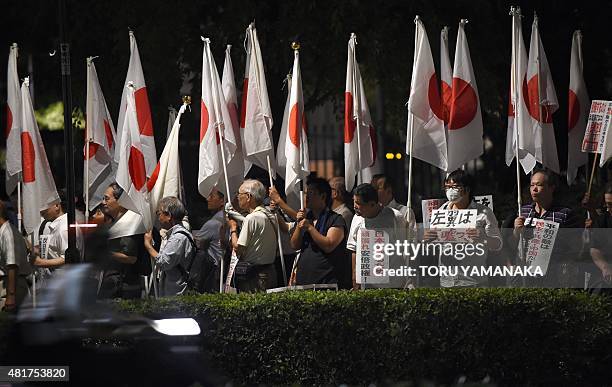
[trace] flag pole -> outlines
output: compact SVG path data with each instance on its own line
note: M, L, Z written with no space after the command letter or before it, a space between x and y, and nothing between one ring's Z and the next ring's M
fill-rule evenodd
M408 210L410 213L411 209L412 199L411 201L413 170L413 138L414 116L410 111L410 108L408 107L409 120L408 124L409 128L409 156L408 179L408 191L407 204ZM417 48L419 37L418 21L421 20L417 14L414 21L415 25L415 42L413 63L412 74L412 81L411 87L414 83L414 77L416 61L417 52Z
M206 48L208 52L209 59L209 67L210 79L212 80L213 106L217 120L215 124L220 141L220 148L222 160L223 174L226 192L225 199L226 203L230 202L229 195L230 197L230 192L228 178L224 144L224 137L222 131L224 127L223 117L220 111L218 104L219 98L217 85L218 81L216 72L213 68L213 58L210 49L210 40L203 38L203 40L207 43ZM219 292L223 294L223 270L224 260L221 256L219 283Z
M356 73L356 68L358 65L355 54L357 42L355 33L351 33L351 39L354 39L355 43L355 48L353 51L353 64L354 64L352 76L353 80L354 89L357 95L355 97L354 95L353 112L350 113L355 116L356 120L357 144L358 148L357 154L358 164L358 172L357 181L358 185L363 183L363 175L361 165L361 140L360 135L361 123L361 119L360 115L361 109L360 102L361 104L361 89L360 84L355 83L357 80L355 75ZM354 115L355 110L358 114Z
M85 142L85 151L86 155L85 162L85 186L83 187L85 195L85 221L87 222L89 218L89 161L90 155L89 150L89 145L92 140L89 133L89 127L86 123L85 131L86 135ZM93 57L88 57L86 60L88 68L91 66ZM87 88L89 93L90 84L89 86L90 79L88 75L87 81L88 83Z
M513 51L512 55L513 59L513 64L512 71L514 75L512 87L514 98L514 111L515 115L514 120L515 154L516 164L517 190L517 214L520 218L522 203L520 177L520 165L518 147L519 149L519 134L518 130L519 116L521 110L519 107L520 102L519 97L521 80L519 78L520 75L518 71L520 50L518 49L519 39L516 28L515 28L517 17L520 24L520 7L511 7L510 14L512 18L513 25L512 44ZM518 252L521 263L525 262L523 242L523 234L520 232L519 237ZM525 285L525 279L523 276L522 281L523 285Z
M17 186L17 213L18 229L21 234L22 231L22 208L21 190L22 180L21 171L19 174Z
M519 53L518 46L518 38L515 27L517 17L520 23L520 7L511 7L510 14L513 20L513 34L512 38L513 42L513 55L514 63L512 71L514 73L512 89L514 98L514 108L515 116L513 126L514 124L515 149L517 188L517 194L518 214L520 217L520 210L522 206L520 175L520 167L518 147L519 147L519 139L518 126L520 109L518 108L519 102L520 83L518 71L518 57Z
M586 192L590 195L592 189L592 185L598 160L599 153L595 153L594 160L591 173L589 182L588 187L588 192Z

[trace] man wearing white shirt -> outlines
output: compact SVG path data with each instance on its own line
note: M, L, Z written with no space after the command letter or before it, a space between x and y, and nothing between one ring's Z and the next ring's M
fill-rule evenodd
M393 188L387 176L383 174L377 174L372 177L371 185L377 190L378 198L379 203L384 206L392 208L399 211L405 218L407 212L407 206L401 204L396 201L394 197Z
M0 201L0 267L3 286L6 290L5 310L10 311L14 311L28 293L28 286L26 278L32 271L30 264L27 257L27 250L24 238L20 234L17 228L8 221L8 212L4 204L4 202Z
M60 192L60 200L41 212L41 217L48 222L46 226L43 235L41 235L38 248L34 248L34 257L32 264L37 267L53 269L64 265L65 261L65 253L68 246L68 217L64 210L65 198Z
M393 244L397 241L403 242L408 236L408 226L406 222L406 218L398 211L392 208L382 206L378 201L377 193L374 187L369 184L361 184L354 189L354 204L355 214L351 224L346 246L348 250L352 251L352 262L353 290L360 288L356 282L357 236L361 229L384 231L389 234L389 243ZM389 277L389 284L380 284L376 287L384 287L401 288L407 285L408 278L403 277ZM389 268L395 269L407 264L403 256L393 255L389 257Z
M345 181L344 177L334 177L329 180L329 182L331 189L331 196L332 200L331 209L338 214L342 216L346 223L347 227L350 227L354 215L347 205L348 192L346 190Z

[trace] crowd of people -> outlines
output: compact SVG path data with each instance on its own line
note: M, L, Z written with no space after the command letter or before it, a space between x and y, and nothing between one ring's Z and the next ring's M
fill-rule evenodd
M153 293L159 297L183 294L188 291L214 292L234 287L239 292L255 292L285 286L332 284L341 289L363 289L363 281L358 278L361 246L360 233L363 229L383 231L387 242L440 243L440 228L418 227L414 211L396 201L392 181L382 174L348 192L341 176L328 179L310 177L304 186L303 208L292 208L275 187L267 187L259 180L244 180L234 198L226 198L223 192L215 188L206 199L211 216L200 229L192 230L184 203L176 197L165 197L159 202L156 214L156 228L146 231L140 216L121 205L122 188L115 182L108 187L99 206L91 211L88 222L96 225L106 239L105 248L81 256L82 260L93 260L98 264L97 291L100 298L139 298ZM547 170L537 170L532 173L529 189L531 201L520 208L520 215L505 219L501 226L491 208L474 200L475 188L474 179L462 169L448 175L444 183L445 202L440 210L472 210L476 213L475 225L463 230L465 239L483 245L485 253L463 260L446 253L422 253L416 256L394 252L385 253L387 269L396 269L418 265L454 267L504 265L526 265L525 254L532 239L535 220L542 219L558 224L559 228L546 273L540 278L524 280L521 285L555 287L588 287L594 284L612 284L610 233L612 226L612 182L607 185L603 196L605 209L597 198L586 194L581 206L589 212L586 221L580 220L569 206L558 203L555 194L559 184L556 176ZM61 193L60 200L41 212L41 227L31 238L24 238L16 227L9 203L0 202L0 265L5 292L5 309L15 309L32 289L33 275L41 284L64 265L68 241L68 225L65 196ZM498 286L500 281L459 270L441 272L435 275L395 276L367 287L409 288L417 286L466 287ZM77 231L77 247L83 252L85 235ZM517 284L507 280L503 285Z

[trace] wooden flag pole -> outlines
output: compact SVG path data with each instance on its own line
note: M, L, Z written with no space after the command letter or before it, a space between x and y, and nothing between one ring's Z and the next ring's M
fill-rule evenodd
M592 168L589 182L588 187L587 193L590 195L591 194L593 179L594 179L595 171L597 167L597 165L599 153L595 153L594 161L593 164Z

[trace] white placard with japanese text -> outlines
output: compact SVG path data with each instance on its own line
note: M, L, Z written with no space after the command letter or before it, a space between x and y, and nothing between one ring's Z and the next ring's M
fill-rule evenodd
M375 268L389 269L389 257L382 252L380 257L375 257L375 245L380 244L387 244L389 241L389 235L386 231L380 230L360 229L357 236L356 269L356 282L360 284L380 284L389 283L389 276L374 275L374 271L381 272L383 270Z
M533 238L529 239L527 246L526 259L527 264L532 267L540 267L544 276L546 273L549 265L552 252L559 227L558 223L552 221L534 218L527 218L524 225L533 227Z

